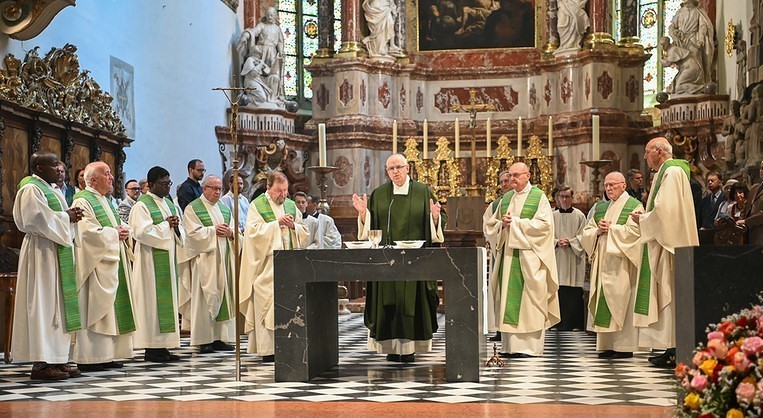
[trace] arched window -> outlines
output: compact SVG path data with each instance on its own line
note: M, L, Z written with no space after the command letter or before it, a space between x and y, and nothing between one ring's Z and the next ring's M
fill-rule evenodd
M285 63L284 80L285 94L288 99L297 101L301 108L309 108L313 96L312 87L312 76L305 68L309 63L318 48L318 5L317 0L282 0L277 3L281 29L284 34L284 44ZM334 0L334 41L335 53L339 49L341 42L341 0Z
M647 53L651 53L651 56L644 66L643 80L644 86L644 108L653 107L656 102L656 94L666 88L674 78L677 72L674 68L663 67L659 60L659 39L663 36L668 36L668 28L680 6L683 0L639 0L638 13L638 36ZM614 29L615 39L619 41L620 35L621 0L613 0L616 19L614 19L615 28Z

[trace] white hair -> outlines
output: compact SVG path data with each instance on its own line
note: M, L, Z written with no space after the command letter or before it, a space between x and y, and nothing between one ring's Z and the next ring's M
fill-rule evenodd
M105 164L103 162L97 161L96 162L92 162L87 165L84 170L84 177L85 183L87 187L92 187L92 178L97 174L98 170L102 168L101 164Z
M210 180L215 179L217 179L221 181L221 185L222 184L222 180L219 176L212 174L213 175L209 175L203 180L202 185L204 187L206 187L210 181Z

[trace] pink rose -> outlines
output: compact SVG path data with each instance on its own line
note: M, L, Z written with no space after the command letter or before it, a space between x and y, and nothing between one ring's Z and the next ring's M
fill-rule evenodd
M754 384L743 382L738 385L736 391L737 401L741 404L751 404L755 396L756 389Z
M725 359L728 352L728 348L726 342L722 339L713 339L708 342L708 352L715 357L720 360Z
M699 366L701 364L706 360L710 358L710 356L705 350L701 350L701 351L696 352L693 358L692 362L695 366Z
M750 355L754 354L756 355L760 353L763 348L763 341L760 337L754 336L756 337L751 337L744 340L742 344L742 349L746 354Z
M743 352L738 352L734 354L733 361L733 366L736 371L742 373L746 372L749 368L751 366L751 362Z
M708 341L714 340L717 339L722 339L724 338L724 334L722 332L716 331L712 331L714 332L710 332L707 337Z
M692 379L690 384L692 388L700 392L705 390L704 389L708 386L708 382L707 378L703 375L698 375Z

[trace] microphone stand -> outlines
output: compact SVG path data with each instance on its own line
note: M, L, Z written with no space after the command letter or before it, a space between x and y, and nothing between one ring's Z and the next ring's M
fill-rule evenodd
M387 230L386 244L383 248L390 248L392 247L391 242L391 233L390 229L391 219L391 209L394 202L394 198L393 198L390 203L388 209Z

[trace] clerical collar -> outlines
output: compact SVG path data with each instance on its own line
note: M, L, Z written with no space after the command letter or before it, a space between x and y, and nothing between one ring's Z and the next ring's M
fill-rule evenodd
M407 174L406 177L405 182L400 186L395 185L397 184L392 183L393 185L393 194L396 195L407 195L409 191L410 182L410 178Z
M572 206L568 209L564 209L560 207L557 207L557 210L561 213L572 213L574 208Z
M520 191L516 193L519 194L521 194L528 193L532 187L532 185L529 181L524 188Z

